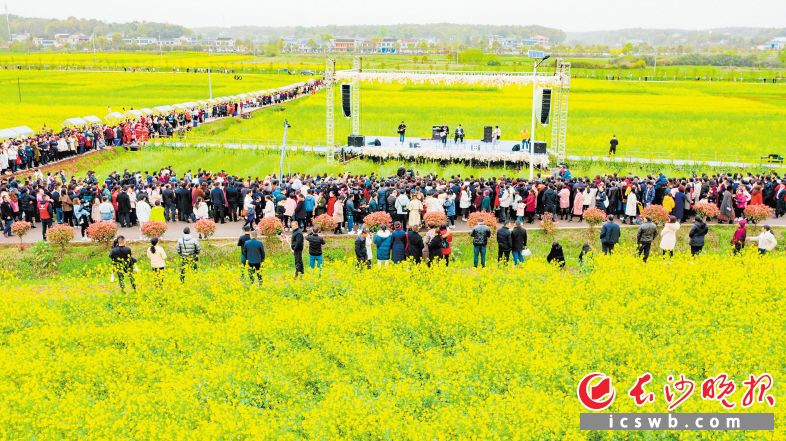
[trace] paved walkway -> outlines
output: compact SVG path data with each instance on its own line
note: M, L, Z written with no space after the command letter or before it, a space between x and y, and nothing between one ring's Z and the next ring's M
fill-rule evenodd
M218 224L215 236L211 239L224 240L230 240L237 239L242 233L243 222L228 222L224 224ZM196 236L193 225L183 222L168 223L169 228L162 238L166 241L176 241L182 234L183 228L189 225L192 229L192 233ZM129 228L120 228L118 233L124 235L129 241L148 241L141 234L138 226ZM575 222L558 221L556 228L560 230L587 229L588 225L583 222L573 221ZM34 243L42 240L42 236L40 224L38 224L36 229L31 230L24 238L24 243ZM459 219L453 229L453 233L468 233L470 229L467 224ZM776 227L786 227L786 217L771 219L763 223ZM18 237L7 238L0 236L0 244L13 244L18 243ZM541 230L537 220L532 224L524 224L526 230ZM81 235L79 228L75 228L75 243L82 242ZM620 225L624 228L630 228L636 225ZM716 225L712 221L709 226ZM420 232L425 234L425 229Z
M631 157L618 155L613 158L606 156L566 156L566 160L571 161L590 161L610 163L623 163L658 164L682 166L689 165L702 165L710 167L732 167L749 169L753 168L764 167L776 169L783 168L783 164L752 163L729 161L704 160L671 159Z

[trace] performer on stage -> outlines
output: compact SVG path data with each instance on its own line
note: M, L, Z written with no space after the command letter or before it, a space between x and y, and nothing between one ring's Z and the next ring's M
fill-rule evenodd
M403 143L405 139L405 134L407 127L403 120L398 127L398 133L400 137L400 142Z
M501 130L498 125L497 125L493 131L492 136L492 138L495 144L499 142L501 137Z
M609 156L613 156L612 157L616 155L617 145L618 147L619 142L615 135L614 134L612 138L610 141Z
M440 135L443 146L446 146L448 134L449 134L449 128L447 124L445 122L442 127L441 132L440 130Z
M460 143L459 142L463 143L464 141L464 130L460 123L455 131L454 142L456 144Z
M529 132L530 131L525 128L520 133L520 137L522 140L522 149L525 151L529 151L530 147L530 139Z

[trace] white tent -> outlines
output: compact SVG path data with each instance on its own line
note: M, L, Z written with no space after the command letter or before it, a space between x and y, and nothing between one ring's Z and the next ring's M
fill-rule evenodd
M87 121L81 118L76 117L74 118L70 118L65 120L62 125L68 127L76 127L83 126L88 124Z
M125 113L128 115L130 115L135 117L139 117L143 116L143 113L141 111L137 110L130 110Z
M187 103L183 103L183 105L189 108L199 107L197 106L199 105L195 102L185 102Z
M92 123L97 124L101 122L101 119L96 116L92 115L91 115L81 118L90 123Z
M8 139L12 138L29 136L35 133L33 130L26 126L19 126L0 130L0 139Z
M176 104L172 106L172 107L179 110L183 110L187 108L186 107L184 104Z
M17 137L16 133L13 129L9 128L7 129L0 129L0 140L3 139L9 139Z
M112 121L125 119L125 115L119 112L112 112L105 116L105 120Z
M140 113L141 112L145 115L151 115L155 113L152 109L146 108L142 108L144 109L140 109Z
M168 113L172 111L173 110L172 106L164 105L166 106L162 106L154 107L153 110L160 113Z

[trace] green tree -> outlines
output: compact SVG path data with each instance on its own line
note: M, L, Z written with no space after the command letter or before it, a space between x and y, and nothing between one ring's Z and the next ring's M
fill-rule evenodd
M782 65L786 65L786 49L784 49L779 55L779 60Z
M634 53L635 49L634 45L629 42L625 44L621 50L621 53L625 55L629 55Z
M116 32L112 34L111 39L111 45L113 49L119 49L123 44L123 38L121 34Z

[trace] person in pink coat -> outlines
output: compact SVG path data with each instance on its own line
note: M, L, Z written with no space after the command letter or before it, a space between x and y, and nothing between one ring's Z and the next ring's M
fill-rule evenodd
M560 220L567 220L569 216L570 198L570 190L564 186L558 191Z
M575 194L573 205L573 209L570 216L569 222L572 222L573 216L578 216L580 223L583 219L584 202L583 193L580 189L576 189Z

